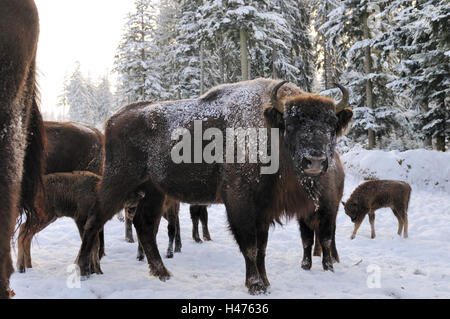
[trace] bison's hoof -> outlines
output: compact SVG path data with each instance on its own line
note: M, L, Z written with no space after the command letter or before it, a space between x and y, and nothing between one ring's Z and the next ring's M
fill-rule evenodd
M199 238L194 238L194 240L195 242L201 244L199 243L203 243L203 241Z
M169 271L167 269L163 268L163 269L156 270L152 270L151 269L150 274L156 277L160 280L164 282L170 279L171 275Z
M211 237L208 235L205 236L204 234L203 239L206 241L212 241Z
M125 241L129 243L134 243L135 242L133 238L126 238Z
M339 257L332 257L332 262L335 263L340 263L340 261Z
M21 273L25 273L26 271L26 267L22 265L18 266L18 272Z
M312 266L312 264L311 260L307 259L304 259L301 264L301 268L305 270L310 270Z
M182 246L180 245L181 246L176 246L175 249L175 253L180 253L181 251Z
M174 255L172 251L169 252L169 250L166 255L166 258L170 259L174 257Z
M257 295L266 294L267 292L267 287L262 283L264 282L255 282L257 283L252 283L248 288L249 294L253 295Z
M136 258L137 260L141 262L145 260L144 259L145 257L141 255L138 255Z
M323 263L323 268L325 271L329 271L334 272L334 268L332 263L331 261L327 261Z
M355 235L351 235L350 239L352 240L355 239Z

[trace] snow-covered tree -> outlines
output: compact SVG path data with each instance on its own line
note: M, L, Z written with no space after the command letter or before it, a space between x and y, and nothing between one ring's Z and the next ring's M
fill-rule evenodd
M115 60L115 70L118 74L118 79L119 83L118 90L121 103L125 104L137 101L142 101L155 99L159 99L163 90L161 83L161 65L158 63L160 56L158 49L154 41L156 29L156 11L151 0L135 0L135 11L129 14L124 29Z

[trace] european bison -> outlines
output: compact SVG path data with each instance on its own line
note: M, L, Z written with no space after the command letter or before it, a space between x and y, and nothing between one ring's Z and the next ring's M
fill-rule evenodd
M100 176L103 174L104 149L104 136L100 131L90 125L72 122L53 122L45 121L44 124L47 142L47 146L45 155L46 163L45 168L46 174L79 171L88 171ZM37 221L30 220L21 225L18 240L18 252L17 267L20 272L25 272L27 268L32 268L30 247L31 239L37 230L28 231L28 229L38 227L43 221ZM104 241L103 230L99 232L100 242L99 252L100 258L104 256ZM50 221L52 216L47 216L43 216L43 220ZM46 215L48 211L41 212ZM27 243L23 243L24 239ZM39 225L32 225L36 223Z
M68 173L56 173L45 175L45 184L46 190L45 197L40 200L41 208L45 213L38 222L28 227L28 230L19 242L19 251L23 252L18 255L18 265L24 265L28 268L32 268L30 250L33 236L61 217L70 217L75 221L81 237L83 236L84 228L90 214L99 214L99 206L97 194L97 187L101 180L101 176L95 174L90 172L80 171L76 171ZM92 249L90 273L101 273L99 262L100 258L98 249ZM95 242L97 248L100 242Z
M201 205L224 202L230 227L244 257L246 266L246 284L251 294L265 292L269 284L265 268L265 252L270 224L284 216L299 218L303 237L306 242L313 236L307 229L318 229L318 237L323 250L323 269L332 269L331 248L336 210L340 200L335 185L343 184L343 172L334 152L337 136L341 134L354 114L340 102L336 107L332 99L306 93L293 84L266 79L257 79L215 87L198 99L156 103L123 108L107 121L105 129L106 148L105 171L99 193L102 210L107 215L99 216L88 223L80 250L79 264L82 275L89 275L89 256L96 234L103 224L124 206L127 196L139 187L144 187L147 195L143 205L138 206L134 220L139 240L146 254L151 273L164 281L171 276L163 263L156 244L156 236L165 196L187 203ZM260 132L262 150L259 159L234 152L235 138L233 128L254 129ZM238 136L238 149L245 145ZM205 140L211 141L202 153ZM193 154L188 150L193 143ZM250 143L249 148L254 148L254 144Z
M24 210L27 215L27 219L32 219L38 216L35 204L35 198L42 186L44 148L45 144L45 136L42 126L42 119L38 106L38 90L35 82L36 64L36 55L39 31L39 20L37 8L33 0L1 0L0 5L0 298L10 298L9 278L14 269L12 265L10 242L19 210Z
M371 239L375 238L375 229L374 225L375 219L375 210L389 206L398 220L398 235L402 235L402 229L404 238L408 238L408 218L407 213L411 191L410 185L406 182L390 180L370 180L359 185L353 192L347 202L342 202L345 208L345 212L351 219L355 226L352 234L351 239L355 238L357 232L365 217L368 214L371 227Z

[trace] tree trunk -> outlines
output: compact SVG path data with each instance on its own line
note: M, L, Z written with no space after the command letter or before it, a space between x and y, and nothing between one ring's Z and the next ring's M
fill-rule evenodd
M200 78L200 94L201 96L204 92L204 56L203 47L203 43L201 43L200 48L200 67L201 71Z
M371 49L369 46L364 48L364 69L366 76L372 73ZM366 93L366 101L367 107L372 110L374 109L373 100L373 89L371 80L367 80L365 85ZM368 13L365 13L363 17L363 32L365 40L370 38L370 32L368 24ZM374 149L376 141L375 138L375 132L369 128L368 133L368 139L369 149Z
M273 62L272 71L272 78L274 79L278 79L279 75L278 74L278 70L277 70L275 62L276 62L278 58L278 54L276 49L274 46L272 49L272 64Z
M246 31L242 28L240 31L240 50L241 64L242 80L248 80L249 78L249 72L248 53L247 40L248 36Z
M438 135L436 138L436 150L440 151L445 152L446 150L445 136L443 135Z
M325 43L323 46L324 50L324 79L325 89L328 90L333 88L334 87L333 82L333 74L332 70L331 59L328 47Z

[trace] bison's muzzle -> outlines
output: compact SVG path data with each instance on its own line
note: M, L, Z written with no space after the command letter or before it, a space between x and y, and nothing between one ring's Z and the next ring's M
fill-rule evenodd
M302 168L304 172L307 176L314 177L315 177L319 176L327 172L328 166L328 160L326 156L305 156L301 162Z

